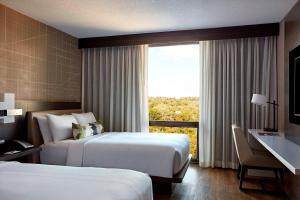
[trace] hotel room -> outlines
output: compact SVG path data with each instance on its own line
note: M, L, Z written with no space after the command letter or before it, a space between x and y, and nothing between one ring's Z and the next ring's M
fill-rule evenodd
M300 3L296 0L235 0L211 1L193 0L189 1L121 0L0 0L0 200L81 200L85 199L118 200L240 199L276 200L281 199L299 199L300 170Z

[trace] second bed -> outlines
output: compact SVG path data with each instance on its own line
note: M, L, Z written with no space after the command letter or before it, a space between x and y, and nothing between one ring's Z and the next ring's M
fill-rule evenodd
M46 164L74 166L95 167L130 169L149 174L152 178L160 178L174 182L181 182L190 161L189 146L188 136L181 134L160 134L138 133L110 132L78 140L70 139L40 145L42 149L40 156L41 163ZM29 114L29 130L32 136L31 140L36 145L40 133L35 117L48 114L67 114L75 112L79 110L62 110L60 111L53 111L33 112Z

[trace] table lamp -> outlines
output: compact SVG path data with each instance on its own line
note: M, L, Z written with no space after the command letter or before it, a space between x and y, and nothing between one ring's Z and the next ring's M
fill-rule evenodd
M253 96L251 102L251 103L262 106L266 106L266 104L270 104L273 105L273 128L264 128L264 131L275 132L277 132L278 131L275 124L276 120L276 106L279 106L277 105L275 99L273 102L269 102L267 101L267 97L265 95L257 94L253 94Z

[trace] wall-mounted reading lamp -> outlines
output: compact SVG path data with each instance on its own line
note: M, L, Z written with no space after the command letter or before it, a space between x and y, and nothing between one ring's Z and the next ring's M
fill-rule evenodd
M15 94L11 93L0 93L0 123L14 123L15 121L15 116L22 115L22 109L15 109Z
M22 115L22 109L8 109L4 110L0 110L0 117L13 116Z

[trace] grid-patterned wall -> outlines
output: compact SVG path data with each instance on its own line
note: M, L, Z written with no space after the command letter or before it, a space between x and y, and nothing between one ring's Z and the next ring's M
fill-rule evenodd
M7 92L11 92L16 94L16 99L19 100L58 101L71 101L79 102L81 95L81 50L78 49L78 39L30 18L0 4L0 93Z

